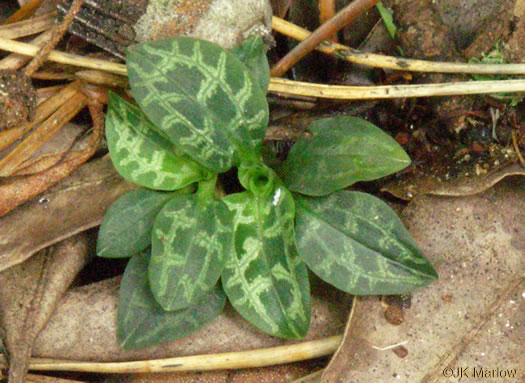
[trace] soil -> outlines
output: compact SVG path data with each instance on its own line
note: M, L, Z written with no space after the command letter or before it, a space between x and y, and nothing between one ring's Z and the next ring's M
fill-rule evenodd
M13 71L0 70L0 131L6 129L18 126L32 118L33 112L36 105L36 100L35 91L30 80L19 72Z

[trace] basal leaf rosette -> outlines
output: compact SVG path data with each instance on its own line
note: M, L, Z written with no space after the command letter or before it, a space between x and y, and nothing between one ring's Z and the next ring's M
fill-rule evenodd
M365 193L345 191L340 191L329 196L316 198L296 195L296 237L299 254L313 272L327 282L344 291L356 295L406 294L437 279L437 274L429 262L420 251L394 211L380 199Z
M130 84L133 95L145 113L157 128L188 155L203 166L218 173L224 172L244 159L253 158L262 144L268 121L268 105L263 91L250 71L235 55L210 42L184 37L159 40L133 46L127 52L127 64Z
M279 185L270 195L257 198L251 191L226 196L223 200L234 213L234 252L227 258L222 277L223 287L231 303L240 314L261 330L272 335L287 338L301 338L305 336L310 322L310 295L307 268L297 254L294 236L294 202L289 190Z

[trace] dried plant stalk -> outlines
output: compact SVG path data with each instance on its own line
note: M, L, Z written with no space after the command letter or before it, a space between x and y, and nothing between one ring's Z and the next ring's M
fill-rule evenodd
M0 35L5 38L10 39L16 39L36 34L44 31L50 28L54 25L54 20L57 12L52 12L36 17L15 23L0 26Z
M268 366L311 359L329 355L335 351L341 341L342 337L339 335L290 345L247 351L187 356L163 359L126 362L99 363L95 362L83 362L32 358L29 369L43 371L70 371L104 373L132 373L190 371L203 371L227 369L236 369ZM0 359L0 366L5 366L5 361Z
M328 41L325 41L315 48L324 53L332 55L337 58L361 65L405 71L424 72L447 73L488 74L510 74L525 75L525 64L471 64L448 62L436 62L402 58L370 53L364 53L346 46ZM294 24L274 16L272 27L276 31L299 41L303 41L311 35L311 32Z
M68 102L64 103L60 108L38 127L4 158L0 162L0 176L10 176L20 164L26 160L40 147L46 142L68 122L82 109L87 105L87 99L82 92L79 91L70 98Z
M74 82L67 86L55 95L39 104L35 111L34 117L32 121L28 122L21 127L7 130L0 132L0 151L3 150L12 144L21 137L46 119L53 113L63 104L70 99L73 95L77 93L79 89L79 82Z
M318 84L280 79L273 78L271 82L268 91L291 96L308 96L321 98L353 100L372 99L384 99L414 97L425 97L458 95L499 93L504 92L525 92L525 80L485 81L444 83L413 85L375 86L339 86Z

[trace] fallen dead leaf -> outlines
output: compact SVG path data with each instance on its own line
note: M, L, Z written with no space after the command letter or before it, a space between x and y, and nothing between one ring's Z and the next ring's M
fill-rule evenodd
M521 177L509 177L491 189L477 195L458 198L431 196L417 196L402 213L405 223L423 252L439 272L439 280L413 294L411 308L405 311L405 321L400 325L392 325L385 319L381 303L374 296L362 300L362 312L367 314L353 326L352 336L346 339L347 345L346 371L338 373L336 379L326 381L343 383L372 381L419 382L426 383L451 381L444 375L466 371L460 382L478 382L480 377L473 377L474 371L488 371L487 377L498 378L498 381L515 382L524 380L523 352L525 299L523 292L525 288L525 179ZM396 350L401 344L405 349L401 356ZM495 376L497 368L502 375ZM509 377L513 370L516 378Z
M114 169L109 156L82 165L75 173L44 193L38 198L27 203L3 217L0 227L0 271L22 262L38 251L52 244L92 227L99 225L105 212L111 203L122 194L137 187L121 179Z
M209 324L189 336L164 344L137 350L121 350L117 338L117 312L119 277L70 290L60 303L51 319L36 340L32 356L47 358L107 362L113 361L146 360L180 356L240 351L297 343L297 341L287 341L262 333L247 322L228 305L223 313ZM346 308L328 303L327 301L314 296L312 300L312 317L310 329L304 340L318 339L342 333L346 314Z
M506 165L492 170L484 174L479 175L471 174L468 177L464 176L447 180L445 173L436 175L432 174L425 176L415 177L402 181L394 181L384 186L381 190L389 193L400 199L410 200L416 196L426 194L446 196L466 196L480 193L489 189L506 177L520 175L525 175L525 168L517 163L507 163Z
M82 150L69 152L64 158L45 171L25 176L16 177L18 176L7 177L0 185L0 218L23 203L40 194L61 180L67 177L75 170L93 156L98 147L103 135L104 123L103 105L95 102L88 102L85 96L81 94L83 101L79 104L87 103L93 122L93 130L88 147ZM59 123L60 127L68 121L66 117L67 121L63 120ZM2 161L8 158L13 153L11 152ZM71 119L74 116L70 114ZM13 152L19 148L17 147Z
M40 330L44 327L62 296L70 285L78 272L82 269L88 256L88 243L86 235L80 234L58 244L56 247L42 250L36 255L24 262L0 273L0 322L5 334L6 346L9 356L9 383L23 383L28 369L33 343Z

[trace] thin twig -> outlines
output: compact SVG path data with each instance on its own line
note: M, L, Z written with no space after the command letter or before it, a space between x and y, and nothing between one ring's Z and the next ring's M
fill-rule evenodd
M312 34L294 48L277 63L271 70L271 76L280 77L302 58L313 50L324 40L334 34L347 25L356 17L375 5L380 0L355 0L345 7L327 22L322 25Z
M299 82L273 78L270 83L270 91L286 94L292 96L299 96L341 99L376 99L408 97L419 97L509 92L525 92L525 80L486 81L409 85L377 86L368 87L364 86L337 86ZM51 51L48 57L50 61L114 73L126 76L127 70L125 65L56 51ZM33 45L7 39L0 38L0 48L8 51L30 56L35 55L39 48ZM475 69L476 65L468 65L475 73L496 73L497 67L501 67L497 74L516 74L519 66L520 73L525 73L525 64L506 64L492 66L492 72L485 72ZM435 64L430 62L420 61L420 63ZM448 63L449 66L455 63Z
M317 358L332 354L343 338L339 335L311 341L288 345L247 351L200 355L141 361L102 363L32 358L29 369L32 370L93 372L98 373L132 373L215 370L261 367ZM5 367L5 362L0 358L0 367Z
M511 134L513 146L516 153L518 157L520 163L524 168L525 166L525 161L521 153L517 140L515 132L513 131Z
M319 18L320 24L323 24L336 15L336 5L335 0L319 0ZM327 37L327 39L334 42L338 42L337 34L334 34Z
M322 52L353 63L368 66L395 70L421 72L450 73L491 74L510 74L525 75L525 64L474 64L443 62L435 62L403 58L370 53L365 53L355 49L328 41L323 41L316 49ZM274 30L301 42L311 35L311 32L294 24L274 16L272 20L272 26Z
M66 32L85 0L73 0L72 4L65 16L61 24L55 25L53 32L52 37L42 46L37 54L24 70L24 76L31 77L34 72L36 72L46 59L49 54L62 38Z
M525 92L525 80L483 81L428 84L381 86L339 86L319 84L287 80L279 78L275 78L270 82L269 91L290 96L306 96L330 99L359 100L360 99L386 99L412 97L424 97L495 93L506 92Z

